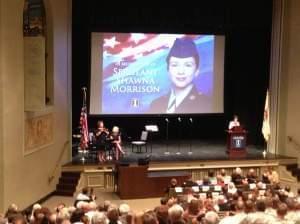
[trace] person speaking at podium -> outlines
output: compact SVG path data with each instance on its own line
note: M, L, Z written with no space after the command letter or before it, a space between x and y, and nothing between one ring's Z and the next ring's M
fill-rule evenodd
M239 127L240 125L240 121L239 123L238 117L239 116L235 115L233 116L233 120L229 122L229 126L228 129L230 130L234 128L235 127Z

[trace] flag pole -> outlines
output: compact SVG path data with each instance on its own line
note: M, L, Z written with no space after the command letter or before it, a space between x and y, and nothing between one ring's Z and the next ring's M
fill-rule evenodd
M87 88L86 87L82 87L83 95L83 102L82 103L83 107L86 107L86 92Z
M86 99L86 94L87 88L85 87L83 87L81 88L83 96L82 101L82 106L80 118L81 134L81 138L80 147L82 151L82 157L81 159L84 163L85 159L85 156L83 156L87 153L88 141L88 133L87 116Z

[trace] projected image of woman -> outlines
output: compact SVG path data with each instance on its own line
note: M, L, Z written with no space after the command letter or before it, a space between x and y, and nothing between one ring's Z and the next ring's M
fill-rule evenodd
M167 67L169 78L171 81L171 88L170 92L166 95L160 97L152 102L150 106L150 113L195 113L210 112L210 103L208 98L196 89L193 83L195 79L199 74L199 54L197 48L195 44L191 38L177 38L172 46L166 59L167 63Z

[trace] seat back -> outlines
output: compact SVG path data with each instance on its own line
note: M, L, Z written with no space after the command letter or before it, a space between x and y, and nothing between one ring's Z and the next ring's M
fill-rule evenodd
M140 140L143 141L147 141L148 133L147 131L142 131Z

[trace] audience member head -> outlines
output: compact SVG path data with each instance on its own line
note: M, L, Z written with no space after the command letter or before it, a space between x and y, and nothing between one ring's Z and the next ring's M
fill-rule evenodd
M264 212L266 208L266 205L264 200L260 200L256 201L256 210L260 212Z
M294 198L290 198L288 197L285 202L289 210L295 210L296 202Z
M169 208L173 206L176 202L177 201L173 198L170 198L167 203L167 205Z
M81 217L81 222L84 224L89 224L89 219L87 215L85 215Z
M199 205L198 207L199 203L198 200L194 199L192 199L188 205L188 213L192 215L197 215L199 212Z
M91 220L91 224L107 224L106 218L107 219L106 215L102 212L96 211L93 215Z
M207 224L218 224L219 222L219 217L217 213L213 211L210 211L206 213L204 219L204 223Z
M244 210L244 202L242 201L237 201L236 205L235 203L235 208L236 212L243 212Z
M57 224L59 224L63 222L64 220L69 219L70 219L71 215L69 214L72 214L76 209L77 208L73 207L74 209L72 213L69 212L69 208L66 208L66 207L62 209L57 213L56 220Z
M156 214L159 224L168 224L168 209L169 209L166 205L162 205L156 208Z
M165 197L162 197L160 200L160 204L162 205L166 205L168 201L169 200Z
M8 220L8 221L10 224L12 220L12 216L13 216L18 213L18 209L17 205L13 204L9 205L9 206L5 214L5 216Z
M207 177L206 175L203 179L203 185L209 185L210 183L208 175Z
M120 216L121 215L127 215L130 211L130 206L128 204L124 203L122 203L119 207Z
M208 173L208 177L210 178L214 177L214 171L213 170L209 170Z
M88 195L88 188L86 187L85 186L82 190L82 194Z
M142 217L142 223L145 224L158 224L158 220L154 212L145 212L143 216Z
M72 214L70 218L70 222L72 223L77 222L81 222L82 215L83 217L84 215L84 211L82 209L78 209L78 207Z
M176 187L177 185L177 179L176 178L172 178L170 182L171 187Z
M26 224L26 221L24 217L21 213L17 213L15 214L10 218L12 218L11 223L12 224Z
M280 203L278 206L277 210L277 214L278 218L283 219L287 213L288 209L287 205L284 203Z
M254 204L252 200L247 200L244 205L245 207L245 213L250 213L254 212Z
M226 172L225 169L221 169L220 173L221 175L221 176L225 177L226 176Z
M242 175L242 171L241 168L237 167L235 170L235 173L238 175Z
M107 211L110 206L111 206L111 202L109 200L105 200L103 206L104 211Z
M170 222L173 223L180 221L182 218L183 213L183 209L180 205L176 204L174 205L170 208L169 209L168 211Z
M109 223L112 224L117 224L119 218L119 214L117 208L115 206L111 206L108 208L107 215L108 220L109 218Z

